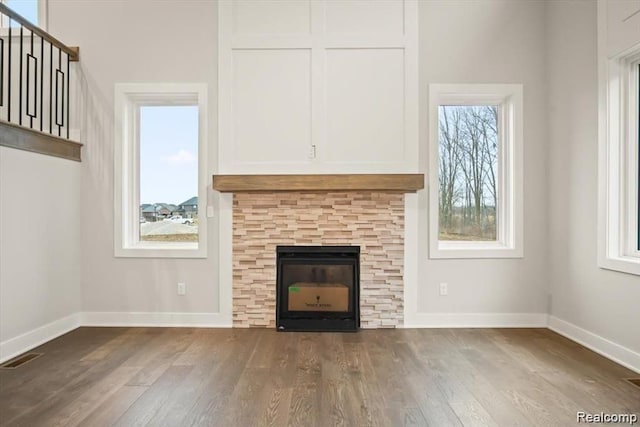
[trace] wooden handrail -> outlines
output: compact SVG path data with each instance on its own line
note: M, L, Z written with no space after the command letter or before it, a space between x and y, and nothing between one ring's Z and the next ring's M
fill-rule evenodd
M70 47L35 25L0 2L0 13L9 17L50 43L62 51L69 55L69 60L76 63L79 59L79 48Z

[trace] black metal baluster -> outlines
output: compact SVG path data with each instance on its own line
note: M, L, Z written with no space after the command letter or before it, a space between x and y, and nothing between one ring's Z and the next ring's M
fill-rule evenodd
M59 71L60 70L56 69L55 90L55 112L56 110L55 119L55 123L58 127L58 133L60 134L59 113L58 102L59 104Z
M52 134L53 130L53 73L53 44L50 43L50 81L49 106L50 118L49 122L50 126L49 129L49 133Z
M33 129L33 119L37 117L37 69L38 59L33 55L34 39L34 34L31 30L30 45L30 52L27 56L27 66L26 89L26 113L30 119L30 128ZM33 74L33 81L31 77ZM31 87L33 83L33 88Z
M30 126L31 130L33 127L33 118L30 113L30 103L31 99L30 95L31 89L31 74L31 70L32 58L35 59L33 56L33 31L30 31L30 52L27 56L27 67L26 90L26 112L29 117Z
M22 95L23 91L23 40L24 42L23 33L23 26L21 23L20 30L20 47L19 70L19 124L22 125L23 114L22 113L22 105L23 99Z
M3 106L4 98L4 67L5 63L4 56L4 39L0 38L0 106ZM0 16L1 20L2 16Z
M58 134L59 138L62 135L61 130L62 126L64 123L64 74L61 70L62 62L62 52L60 48L58 48L58 67L56 70L56 124L58 127ZM62 84L62 88L60 88L60 84Z
M67 75L66 94L66 98L67 104L66 102L67 109L66 113L67 123L67 139L71 138L70 137L70 96L69 98L70 92L70 62L69 55L67 52Z
M44 76L44 48L45 40L41 36L41 42L40 77L40 131L43 131L43 122L44 116L43 112L44 96L43 88Z
M66 138L70 139L71 122L70 117L70 62L77 60L77 56L67 47L2 4L4 0L0 0L0 21L4 24L8 22L6 37L0 38L0 108L8 110L1 118L18 125L45 132L45 95L44 91L46 50L45 42L50 43L49 56L49 133L53 135L54 125L58 128L57 136L62 137L66 127ZM18 48L17 70L13 70L14 51ZM54 47L58 50L57 64L55 64ZM66 70L63 61L63 49L66 56ZM25 40L25 27L29 34L29 39ZM37 41L39 37L41 44L38 54ZM18 112L13 104L17 101ZM19 42L19 46L14 47L15 41ZM17 112L19 120L14 120ZM20 41L12 39L19 36ZM24 121L28 118L28 124Z
M12 57L12 36L11 17L8 20L9 25L8 34L8 66L7 71L8 69L7 82L7 121L11 122L11 73L12 67L11 63Z

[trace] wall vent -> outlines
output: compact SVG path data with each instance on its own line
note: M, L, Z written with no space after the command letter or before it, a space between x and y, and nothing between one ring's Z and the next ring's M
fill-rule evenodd
M19 356L1 365L0 364L0 369L14 369L19 367L25 364L30 361L35 359L43 355L43 353L26 353Z

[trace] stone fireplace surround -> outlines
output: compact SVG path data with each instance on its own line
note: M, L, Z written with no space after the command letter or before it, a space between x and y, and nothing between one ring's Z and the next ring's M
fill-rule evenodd
M362 328L391 328L403 325L404 211L404 191L353 190L344 191L237 192L233 197L233 245L232 249L233 265L233 327L275 327L276 245L359 245L361 249L360 310Z

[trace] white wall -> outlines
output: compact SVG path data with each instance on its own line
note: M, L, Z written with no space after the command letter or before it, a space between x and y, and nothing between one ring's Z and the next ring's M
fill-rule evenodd
M638 277L598 269L596 257L597 172L597 88L595 3L590 1L558 2L477 1L420 1L420 171L426 172L428 139L427 107L429 83L523 83L525 104L525 255L523 259L475 260L428 260L427 191L412 197L417 206L412 232L416 232L415 259L417 263L416 324L508 322L534 323L550 310L552 315L635 351L640 351L640 336L630 325L640 324L639 311L632 306L640 300ZM55 313L21 317L10 305L24 297L26 306L40 302L26 293L10 297L6 292L19 290L7 286L11 270L2 270L2 340L81 308L86 312L215 313L219 310L217 217L210 220L209 256L206 260L118 259L113 257L113 85L117 82L205 82L209 84L211 174L216 163L217 12L215 2L182 1L179 15L174 12L174 4L147 0L72 2L50 1L50 31L70 44L81 46L81 88L87 99L80 109L85 147L83 165L55 172L48 184L57 186L78 174L82 218L74 217L80 225L82 254L73 258L73 248L68 246L68 262L54 268L72 268L64 273L77 278L77 259L81 266L81 284L39 268L45 279L53 277L67 285L70 296L77 296L82 288L82 301L62 299ZM5 199L23 194L13 187L7 196L2 188L2 263L20 268L5 251L17 238L5 239L3 234L17 232L5 218ZM27 166L13 159L27 154L11 152L11 161L3 160L2 179L9 174L11 180ZM33 188L28 202L46 200L52 193ZM178 280L187 282L188 296L177 297L175 287ZM438 296L438 283L449 282L449 296ZM44 245L40 233L27 236L27 240ZM29 178L24 185L42 184L46 179ZM93 319L108 321L114 317L96 315ZM133 322L151 317L123 317ZM50 254L51 248L47 243L40 253ZM55 192L70 199L74 193ZM209 202L219 203L211 192ZM65 229L52 231L58 237ZM508 316L513 313L532 317ZM60 162L49 158L41 162Z
M4 360L23 350L25 345L31 346L76 326L78 320L72 318L81 308L80 265L80 224L84 211L81 206L79 188L81 168L80 163L4 147L0 147L0 360Z
M640 41L640 0L599 0L599 7L602 12L602 17L603 31L606 32L606 39L602 50L610 57L617 55Z
M204 82L209 86L209 117L210 165L214 164L216 150L217 8L214 1L182 1L177 9L175 2L139 1L106 1L72 2L51 0L49 10L49 31L71 45L81 46L80 85L85 101L79 108L81 118L82 142L86 144L81 180L82 205L87 209L80 225L82 231L82 309L86 312L187 313L218 313L217 253L216 220L210 218L208 242L209 255L207 259L131 259L115 258L113 245L114 179L113 173L114 121L113 93L115 82ZM89 323L113 323L121 320L142 323L161 321L211 324L215 319L208 317L151 317L144 315L132 318L104 314L87 318ZM187 283L187 296L178 296L176 290L178 281ZM208 201L215 202L212 192Z
M604 343L591 333L635 352L640 353L640 311L637 306L640 299L640 277L601 269L597 264L598 164L598 92L596 3L592 1L579 2L549 2L547 14L549 81L549 148L548 159L549 183L548 212L550 230L548 243L552 301L550 312L552 316L583 329L573 331L574 335L579 334L585 342ZM552 319L552 323L564 328L572 327ZM636 368L640 370L640 355L638 355ZM627 354L630 364L634 355ZM625 352L619 348L621 359ZM610 352L616 351L613 345Z
M420 192L418 218L418 314L412 323L419 325L458 324L478 325L497 324L541 324L547 309L547 293L548 277L545 258L547 235L546 200L546 136L545 25L544 2L485 1L481 2L455 1L420 2L420 129L421 171L426 173L428 161L428 85L432 83L522 83L524 87L524 210L524 259L429 260L428 255L428 220L427 191ZM439 296L439 282L449 283L449 296ZM484 313L478 316L459 316L460 313ZM522 316L522 312L537 314L533 316Z
M210 89L210 164L215 165L216 123L216 6L214 2L182 1L178 20L171 4L151 1L93 2L65 2L53 0L50 6L50 30L67 43L81 46L82 87L88 101L82 107L83 142L87 144L83 166L82 203L93 210L82 222L83 310L87 312L214 313L219 310L217 274L217 226L210 223L209 257L205 260L120 259L113 257L113 87L115 82L176 81L208 82ZM546 229L546 172L545 168L546 138L545 108L544 2L489 1L480 3L461 1L419 2L420 34L420 130L421 170L426 173L428 83L523 83L525 87L525 258L520 260L428 260L426 190L419 195L419 246L407 249L419 257L417 311L426 313L547 313ZM175 289L178 280L187 282L187 297L177 297ZM439 297L437 290L440 281L449 282L449 297Z

